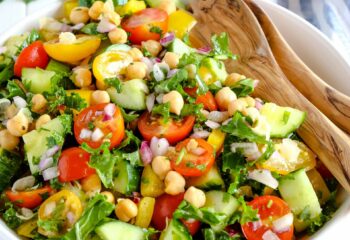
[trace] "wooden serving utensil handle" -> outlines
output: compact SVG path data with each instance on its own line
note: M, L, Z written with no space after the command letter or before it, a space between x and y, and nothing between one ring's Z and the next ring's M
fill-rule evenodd
M192 2L192 8L198 23L192 31L192 36L195 37L197 44L208 45L212 34L216 33L227 32L229 36L231 49L234 53L239 54L239 61L227 61L226 66L229 71L235 71L260 80L259 84L255 91L257 96L268 101L274 102L282 106L291 106L302 110L308 113L307 119L297 132L304 141L318 156L345 189L350 192L350 140L347 135L338 128L329 120L297 90L285 76L275 60L270 49L267 41L262 31L256 18L247 5L241 0L197 0Z
M342 129L349 133L350 133L350 97L340 92L329 85L314 73L297 55L282 36L268 16L253 0L244 0L248 5L258 20L264 32L274 56L279 65L286 76L301 93L307 98L331 120Z

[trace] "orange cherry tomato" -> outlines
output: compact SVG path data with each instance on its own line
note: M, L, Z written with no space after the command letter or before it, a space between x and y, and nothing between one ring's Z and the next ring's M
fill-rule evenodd
M184 176L193 177L200 176L209 171L214 163L215 159L214 154L215 152L213 148L209 143L202 139L189 138L177 144L175 150L177 151L173 154L170 154L171 165L173 169ZM191 140L195 140L198 144L198 147L193 150L188 150L188 144Z
M90 167L88 163L90 159L90 154L80 148L76 147L72 147L63 151L59 159L58 165L59 177L58 177L60 182L67 182L77 180L88 176L95 173L95 169Z
M249 240L261 240L264 233L269 230L273 231L272 225L272 221L282 217L287 214L291 213L291 212L286 202L279 198L275 196L265 196L261 196L256 198L247 204L256 210L257 208L260 219L262 223L260 227L256 229L254 229L252 221L242 225L242 230L245 236ZM293 233L294 229L293 224L287 231L279 233L274 233L282 240L289 240L293 239Z
M35 208L41 204L48 196L52 191L51 187L49 186L45 186L43 187L35 190L18 192L14 192L10 190L6 191L6 195L9 200L13 203L19 207L23 207L31 209Z
M197 95L196 90L197 90L196 86L195 88L185 88L184 91L192 97L196 97L196 103L199 104L203 104L204 109L211 111L216 111L218 108L214 97L212 93L209 91L206 93L202 95Z
M22 50L17 59L14 66L14 75L21 78L22 68L35 68L37 67L42 68L46 68L47 65L49 61L49 57L45 50L42 42L40 41L35 41L28 46Z
M167 32L168 26L168 14L163 10L155 8L147 8L136 13L130 17L124 20L121 25L124 30L130 33L129 40L135 44L139 44L143 41L152 40L160 40L161 34Z
M94 148L98 148L106 138L110 140L110 149L118 145L123 140L124 136L124 121L120 110L115 104L115 110L113 116L107 116L104 110L107 104L99 104L92 106L88 107L78 114L74 122L74 131L75 137L79 144L86 142L90 147ZM85 136L82 134L82 130L87 131L91 129L92 132L98 131L97 128L102 132L102 136L93 140L93 136Z
M180 121L172 120L174 119L169 119L167 123L164 123L162 118L158 117L153 117L150 113L146 112L142 114L138 121L138 128L141 134L145 140L150 141L154 135L159 138L165 137L168 140L170 144L174 144L182 140L188 136L192 130L195 122L195 116L188 116L184 118Z

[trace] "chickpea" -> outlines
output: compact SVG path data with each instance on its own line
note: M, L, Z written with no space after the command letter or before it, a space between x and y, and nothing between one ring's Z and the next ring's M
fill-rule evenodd
M127 35L126 31L120 28L116 28L114 29L108 33L108 36L111 42L111 43L116 44L121 44L126 43L128 39L128 35Z
M89 9L86 7L76 7L71 11L70 16L70 21L74 24L84 23L84 24L88 22L89 20Z
M73 82L75 85L76 86L80 88L86 87L92 84L92 74L90 70L84 67L78 67L73 70L73 74L71 78Z
M133 59L133 61L140 61L143 56L143 53L137 48L132 48L132 49L128 51L128 53Z
M121 22L121 18L119 14L114 11L110 11L106 13L104 13L104 16L108 18L109 21L113 23L117 26L119 26Z
M159 54L162 49L162 48L161 44L157 41L153 40L147 40L149 41L145 41L141 43L142 47L146 50L154 57L155 57Z
M169 15L174 12L176 11L176 5L174 0L162 0L159 5L158 8L163 10L167 12L168 14Z
M194 79L196 75L197 71L196 66L193 64L188 64L190 65L186 65L185 69L187 70L188 74L188 78L190 79Z
M20 111L12 118L7 122L7 130L13 135L19 137L27 133L29 125L29 121L27 117L24 113Z
M200 208L204 206L206 201L206 197L204 192L203 191L192 186L188 188L184 195L184 199L188 202L195 207Z
M228 87L224 87L217 92L215 96L215 99L220 109L220 110L225 111L229 108L228 107L229 103L237 99L236 94Z
M134 79L143 79L146 77L147 71L147 66L145 63L141 62L132 62L126 69L126 75L127 79L131 80Z
M156 174L162 181L170 170L171 172L171 166L170 162L168 158L164 156L158 156L154 158L151 164L152 164L152 168L155 174Z
M86 177L81 180L81 185L83 190L87 193L93 193L100 192L101 188L102 188L101 183L101 181L98 175L97 174L93 174L91 175Z
M10 106L6 108L5 113L6 118L9 119L13 117L18 113L18 109L15 104L11 104Z
M138 212L138 208L137 206L132 200L128 199L119 199L115 209L115 213L119 220L126 222L128 222L133 218L137 216Z
M163 99L163 103L165 103L169 102L170 104L170 112L171 112L179 116L184 105L184 101L182 95L177 91L174 90L164 95L163 96L162 101Z
M185 185L186 183L184 177L177 172L175 171L169 171L166 176L164 181L165 185L165 192L171 195L176 195L185 191Z
M2 148L6 150L11 151L15 149L19 143L19 137L13 135L6 129L4 129L0 131L0 148Z
M232 73L228 75L224 83L225 86L232 86L239 81L246 78L246 76L236 73Z
M258 120L260 116L260 114L259 110L253 107L248 107L250 108L247 108L243 110L243 114L250 117L252 120L254 122Z
M111 204L115 204L115 198L113 194L111 192L107 191L104 191L99 194L106 196L108 202L113 203Z
M171 52L167 52L164 57L163 60L166 64L167 63L170 68L171 69L172 69L176 68L179 62L180 57L175 53Z
M244 99L246 102L248 107L255 107L255 99L249 96L245 96L247 97L244 97Z
M108 91L101 90L97 90L93 92L91 96L91 105L96 105L102 103L110 103L110 97L108 93L106 92Z
M31 110L36 113L41 113L45 112L47 105L47 101L43 95L41 94L36 94L32 97L31 102L32 104L31 109Z
M94 20L98 20L98 19L101 14L103 10L104 4L102 1L95 1L91 7L90 8L88 12L90 18Z
M229 103L228 110L229 116L233 116L237 111L242 112L244 111L247 106L246 100L245 102L242 98L238 98L240 99L237 99Z
M51 120L51 119L50 115L46 114L42 115L37 119L37 120L35 124L35 128L38 129Z

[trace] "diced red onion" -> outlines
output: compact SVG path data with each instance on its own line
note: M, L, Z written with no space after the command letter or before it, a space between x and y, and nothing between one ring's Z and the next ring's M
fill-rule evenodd
M21 109L26 107L27 105L27 104L26 100L19 96L17 96L13 97L13 99L14 103L18 109Z
M70 211L66 213L68 214L66 215L69 223L71 224L69 225L73 225L75 222L75 216L73 212Z
M173 32L169 32L167 33L162 37L164 38L161 38L159 42L160 42L161 45L165 47L169 45L175 38L175 34Z
M34 186L35 182L35 177L30 175L19 179L15 181L13 185L11 190L14 192L21 191L23 191Z
M264 104L262 100L258 98L256 98L255 101L255 109L256 107L259 111L262 107L263 105Z
M153 67L153 76L155 80L159 82L160 81L164 80L165 79L165 75L161 68L160 68L159 64L154 64Z
M222 84L221 81L216 81L212 84L214 85L218 87L218 88L222 88Z
M191 136L193 138L200 138L204 139L208 137L210 134L210 132L203 130L202 131L198 131L193 133Z
M154 106L155 100L155 94L153 93L149 95L146 97L146 105L148 112L151 112Z
M49 157L51 157L57 153L60 149L60 146L58 145L56 145L50 148L45 152L44 153L41 158L41 159Z
M43 159L39 162L39 169L42 171L52 166L53 164L53 159L52 157L48 157Z
M6 52L7 50L8 49L4 46L1 46L0 49L0 54L2 54Z
M90 139L92 135L92 131L87 129L82 129L80 133L79 138L84 139Z
M72 27L64 23L63 23L61 27L61 30L59 31L64 32L71 32L72 31Z
M161 63L161 59L159 58L154 58L154 63Z
M259 82L259 80L254 80L253 83L254 88L256 88L258 86Z
M156 98L157 103L162 104L163 102L163 98L164 94L159 94Z
M169 147L169 141L168 143L167 139L163 138L158 139L157 137L152 137L151 141L150 146L153 156L153 157L158 156L164 156L166 153Z
M259 220L252 222L253 227L253 231L255 231L261 227L262 225L262 223L260 219Z
M200 54L206 55L210 53L211 49L211 47L207 46L199 48L198 47L197 52Z
M143 57L142 56L141 61L146 64L147 68L147 74L148 74L152 71L154 63L153 65L153 63L149 58Z
M205 153L207 151L203 148L199 147L196 148L191 150L192 153L198 156L199 156Z
M273 230L278 233L280 233L288 231L291 227L293 223L293 214L291 213L289 213L277 219L272 222L273 226Z
M106 33L111 31L116 28L116 25L110 22L108 18L104 17L104 19L103 17L99 23L98 23L97 27L97 31L101 33Z
M78 30L82 29L85 25L84 23L79 23L75 25L70 28L72 30Z
M104 133L102 132L100 128L94 128L96 129L92 132L91 139L91 140L95 142L99 141L104 137Z
M212 129L216 129L220 127L221 125L219 123L209 120L208 119L205 123L205 125Z
M178 69L173 69L169 70L167 74L167 78L170 78L174 76L178 71Z
M153 158L153 155L151 150L149 146L147 141L142 141L140 149L140 153L142 161L143 161L144 165L147 165L151 163Z
M236 152L238 148L243 149L243 155L248 158L246 159L249 160L254 160L260 157L261 155L256 143L244 142L239 142L237 143L232 143L231 146L231 150L232 152Z
M112 103L107 104L104 108L104 111L106 115L113 116L116 110L116 105Z
M95 114L95 116L99 116L103 115L104 111L96 111Z
M55 166L56 167L51 167L47 169L42 172L42 175L44 179L44 181L47 181L52 179L58 176L59 175L57 167Z
M223 122L229 118L229 116L228 112L212 111L208 114L207 119L209 120L220 123Z
M17 211L16 214L16 216L22 220L25 220L26 221L34 217L34 214L32 210L27 208L22 208L20 209L21 213L20 215Z
M262 240L280 240L280 239L275 233L270 230L267 230L262 236Z
M248 179L252 179L274 189L276 189L278 186L278 181L274 178L269 170L263 169L254 169L256 170L249 171L248 174Z
M52 214L51 213L55 210L56 206L56 202L54 201L49 201L44 207L44 216L48 216Z
M232 119L233 118L229 118L223 122L222 125L227 125Z

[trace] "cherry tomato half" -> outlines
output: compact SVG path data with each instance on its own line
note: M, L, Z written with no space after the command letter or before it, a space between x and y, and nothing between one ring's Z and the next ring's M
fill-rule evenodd
M282 217L287 214L291 213L291 212L286 202L279 198L275 196L260 196L248 203L253 209L258 209L258 213L261 221L263 223L259 228L255 229L252 222L249 222L243 225L242 226L242 230L245 236L249 240L261 240L264 233L269 230L273 231L272 225L272 221ZM293 225L287 231L279 233L274 233L282 240L289 240L293 239L293 232L294 228Z
M22 50L17 59L14 66L14 72L15 76L20 77L22 73L22 68L33 68L37 67L42 68L46 68L47 65L49 61L49 57L45 50L42 42L40 41L36 41L32 43L27 47Z
M126 31L130 33L129 40L135 44L139 44L143 41L152 40L160 40L161 34L167 32L168 26L168 14L164 10L153 8L147 8L136 13L130 17L125 19L122 23L122 28Z
M192 97L196 97L196 103L199 104L203 104L204 109L211 111L216 111L218 108L214 97L212 93L209 91L206 93L202 95L197 95L196 90L197 90L196 86L195 88L186 88L184 89L186 93L190 95Z
M177 144L175 150L176 150L175 154L170 154L171 165L174 170L185 176L191 177L200 176L207 172L212 166L215 160L214 155L214 150L212 146L204 140L200 139L189 138ZM188 143L194 140L198 143L198 147L192 150L188 150Z
M88 163L90 159L90 154L80 148L76 147L72 147L63 151L59 159L58 165L59 177L58 177L60 182L67 182L77 180L88 176L95 173L95 169L89 167Z
M159 138L165 137L168 140L170 144L174 144L182 140L188 136L192 130L195 122L195 116L189 116L185 117L182 121L176 121L171 119L166 123L164 123L162 118L150 116L152 115L146 111L138 120L138 128L140 132L145 140L150 141L154 135Z
M174 212L180 204L184 198L184 193L180 193L182 194L174 195L164 194L156 198L153 215L152 218L152 226L154 226L157 230L161 230L165 229L167 219L171 219ZM198 231L200 226L200 222L197 220L181 220L184 225L188 228L189 232L193 235Z
M110 141L110 149L116 146L123 140L124 134L124 121L120 110L117 106L113 104L115 109L113 115L114 116L108 116L104 110L107 104L98 104L84 109L83 111L79 113L75 119L74 124L74 131L75 137L79 144L86 142L89 146L93 148L97 148L101 145L105 138L108 138ZM99 129L102 133L102 137L98 137L94 136L95 131L99 131ZM91 129L93 135L85 134L81 131L88 131Z
M52 190L49 185L35 190L18 192L14 192L10 190L6 191L6 195L9 200L13 203L19 207L23 207L31 209L35 208L41 204L45 199L45 195L47 198L52 191Z

